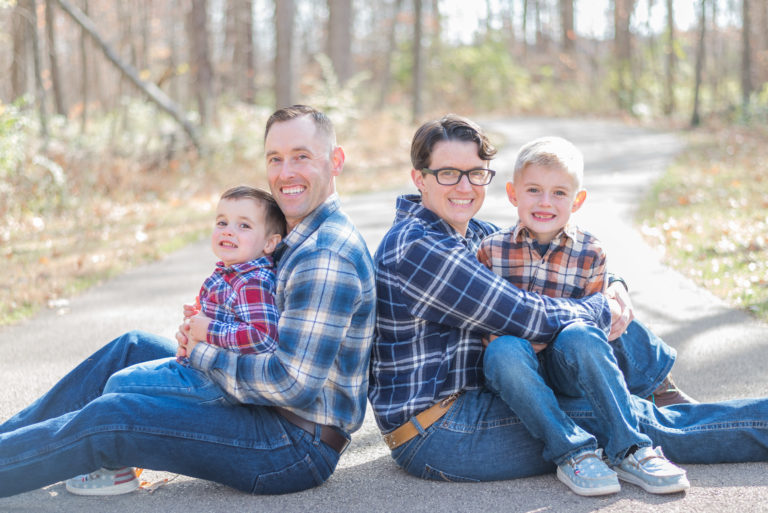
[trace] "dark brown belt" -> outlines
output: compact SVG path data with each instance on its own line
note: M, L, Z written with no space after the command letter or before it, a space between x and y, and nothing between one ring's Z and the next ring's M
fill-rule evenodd
M391 432L383 436L384 440L391 451L420 434L420 432L414 424L414 418L422 429L426 429L438 420L449 410L459 393L454 393L425 410L414 417Z
M275 410L282 416L291 423L313 435L314 435L316 426L320 426L320 440L336 451L338 454L342 454L350 441L347 437L342 434L338 429L327 425L320 425L313 422L305 419L283 408L276 407Z

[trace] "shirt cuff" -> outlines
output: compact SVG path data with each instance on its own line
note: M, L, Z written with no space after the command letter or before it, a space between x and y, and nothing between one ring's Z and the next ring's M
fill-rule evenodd
M194 347L189 357L190 366L203 371L207 371L212 368L218 353L218 348L210 344L203 342L199 342Z

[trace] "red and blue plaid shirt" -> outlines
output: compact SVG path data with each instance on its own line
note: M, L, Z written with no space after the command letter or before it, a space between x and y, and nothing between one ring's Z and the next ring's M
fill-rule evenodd
M215 272L206 279L201 288L199 296L202 313L212 320L208 328L206 342L241 354L273 352L277 346L279 313L275 305L275 283L274 264L272 258L267 255L254 260L226 267L222 262L218 262Z
M579 230L576 226L568 225L552 240L544 255L540 254L535 245L535 240L530 234L529 230L518 222L514 227L493 234L483 239L478 252L478 259L487 267L520 289L552 297L581 298L606 290L606 255L602 246L596 238L590 234Z

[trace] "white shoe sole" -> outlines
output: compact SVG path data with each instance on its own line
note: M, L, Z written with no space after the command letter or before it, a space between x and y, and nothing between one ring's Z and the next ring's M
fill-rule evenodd
M677 482L666 485L654 485L644 481L639 477L618 467L614 467L613 469L621 480L634 484L642 488L649 493L658 494L667 494L680 492L688 490L690 488L690 484L686 477L682 475L682 479Z
M66 490L72 494L86 496L106 496L119 495L129 493L139 488L140 484L138 478L118 485L106 487L80 488L70 484L68 481L66 484Z
M557 475L558 479L571 489L575 494L583 496L596 496L613 494L619 492L621 488L618 482L614 484L596 488L589 488L581 487L572 482L559 467L557 470Z

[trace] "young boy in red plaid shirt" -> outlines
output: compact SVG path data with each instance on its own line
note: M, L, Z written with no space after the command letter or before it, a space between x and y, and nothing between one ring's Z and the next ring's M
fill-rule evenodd
M514 337L504 337L504 344L516 344L521 357L509 365L519 366L519 385L504 393L505 399L533 435L544 442L544 455L558 464L557 477L576 493L582 495L602 495L620 491L618 478L638 485L652 493L673 493L690 488L686 472L667 460L659 447L654 449L629 407L631 397L605 334L591 326L576 322L564 328L554 341L543 348ZM529 142L521 148L516 160L513 179L505 185L509 200L518 210L519 221L515 226L486 237L477 255L483 264L521 289L553 297L579 298L604 291L606 284L606 255L598 240L569 222L571 213L576 212L587 198L583 187L583 156L575 146L562 138L546 137ZM600 441L577 425L559 408L553 390L562 395L587 398L601 425ZM604 459L614 467L609 468Z

